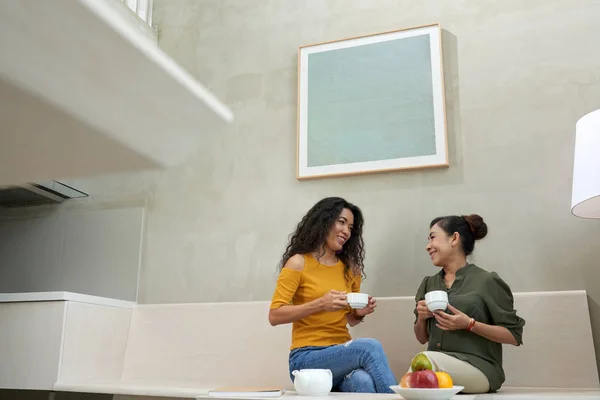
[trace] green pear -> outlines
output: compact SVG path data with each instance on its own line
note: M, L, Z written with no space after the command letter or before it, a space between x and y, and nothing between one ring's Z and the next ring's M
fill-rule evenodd
M411 365L412 371L433 370L433 368L432 364L425 354L421 353L418 353L413 359L411 363Z

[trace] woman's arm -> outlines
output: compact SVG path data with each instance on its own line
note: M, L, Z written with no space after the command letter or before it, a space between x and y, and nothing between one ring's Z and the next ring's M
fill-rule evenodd
M351 311L351 312L347 314L347 320L348 324L352 327L357 325L362 322L366 316L374 312L377 305L376 299L369 295L368 305L361 309L355 309Z
M428 320L433 317L433 315L426 306L425 297L427 290L428 277L425 277L419 287L415 296L416 305L414 310L415 318L415 322L413 327L415 335L420 344L424 344L429 341Z
M347 316L348 325L352 327L356 326L357 325L362 322L362 319L357 319L353 313L348 313Z
M491 341L503 344L509 344L517 346L518 342L510 331L505 327L497 325L490 325L476 321L472 328L471 332L479 335ZM464 330L468 328L471 323L471 318L451 305L448 305L448 309L453 313L453 316L442 311L436 311L434 314L437 321L437 325L440 329L449 331L454 330Z
M491 316L491 324L486 324L482 322L476 321L472 327L471 332L496 343L507 344L518 346L522 344L522 334L525 321L517 315L515 308L514 310L513 296L509 286L493 271L485 282L482 295ZM467 329L471 323L471 318L449 304L448 308L454 315L436 311L435 316L439 328L443 330L454 330Z
M300 305L285 305L275 309L271 309L269 312L269 321L272 326L276 326L281 324L285 324L294 322L324 310L323 303L323 298L320 298L313 301Z
M471 332L479 335L491 341L503 344L508 344L518 346L518 342L510 331L506 328L502 326L494 325L490 325L480 322L476 322L471 331Z
M300 284L301 276L305 261L303 255L296 254L288 259L280 272L271 304L268 317L269 323L273 326L293 322L300 319L317 312L318 305L316 302L308 303L298 306L291 305L294 296Z
M427 322L426 320L418 319L416 323L414 325L414 332L416 337L419 342L419 343L424 344L428 342L429 340L429 336L427 326Z
M268 317L270 324L273 326L295 322L308 316L324 311L335 311L347 307L347 305L345 293L332 290L321 298L299 305L293 305L289 304L297 289L299 280L299 275L304 267L304 256L300 255L294 255L285 264L278 280L273 302Z
M326 311L331 312L346 308L347 307L346 294L343 292L332 290L322 297L307 303L299 305L284 305L269 311L269 321L272 326L294 322L319 312Z
M517 346L522 344L523 325L525 325L525 321L517 315L514 305L513 295L509 285L500 278L497 273L492 272L486 281L485 288L484 300L490 312L491 318L491 328L497 328L492 332L488 328L484 327L477 329L478 334L491 340L501 343L511 344Z

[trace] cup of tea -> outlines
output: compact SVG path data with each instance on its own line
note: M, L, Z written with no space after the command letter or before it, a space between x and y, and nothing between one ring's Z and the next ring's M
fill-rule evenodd
M440 290L435 290L437 291L432 291L425 294L425 300L427 308L432 312L439 310L443 311L447 309L448 303L448 295L446 291Z
M350 307L354 309L361 309L367 306L369 301L369 295L365 293L347 293L346 295L347 301Z

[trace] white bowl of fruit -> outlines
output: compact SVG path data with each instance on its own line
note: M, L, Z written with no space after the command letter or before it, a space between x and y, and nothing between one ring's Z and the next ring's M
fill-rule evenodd
M431 363L427 357L422 354L418 354L413 360L411 364L411 368L413 372L409 372L403 376L399 385L389 386L393 391L407 400L448 400L464 389L464 386L455 386L449 374L445 372L434 372Z

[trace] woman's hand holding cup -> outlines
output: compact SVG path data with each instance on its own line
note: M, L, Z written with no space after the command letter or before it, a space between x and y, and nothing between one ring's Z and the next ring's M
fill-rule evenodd
M346 292L338 291L334 290L330 290L329 292L324 295L321 299L321 305L324 311L333 312L343 309L347 308L348 304L346 300Z
M426 300L422 300L417 303L416 309L418 314L418 320L420 321L424 321L435 316L433 314L426 305Z
M376 307L377 307L376 298L375 300L372 296L368 296L368 304L364 308L356 310L356 314L360 317L363 317L370 314L374 312Z

